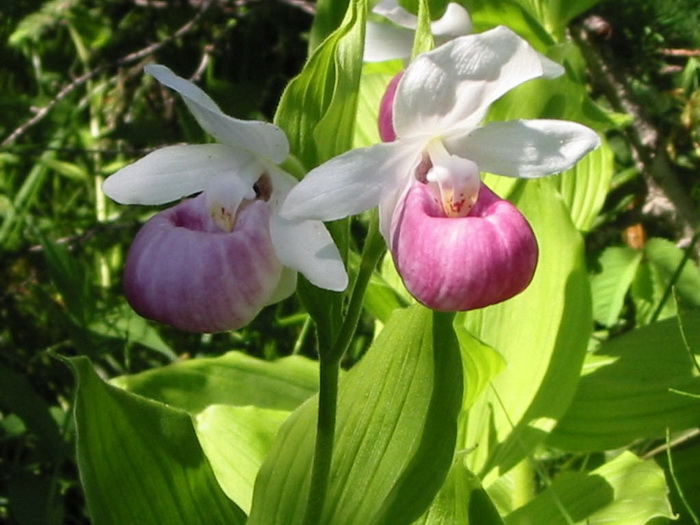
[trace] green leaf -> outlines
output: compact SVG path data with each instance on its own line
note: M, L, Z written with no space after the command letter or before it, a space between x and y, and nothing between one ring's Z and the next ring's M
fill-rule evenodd
M138 344L155 351L173 361L177 359L177 355L171 347L163 340L158 331L151 322L140 316L124 301L122 304L92 320L87 329L97 335L117 339L123 344Z
M551 34L561 38L564 31L568 23L574 18L599 2L601 0L578 0L575 2L568 0L516 0L529 14L541 22Z
M554 43L550 34L543 28L541 24L514 0L501 0L497 3L490 0L470 0L468 3L469 13L472 19L474 33L482 32L504 23L511 29L523 37L539 50L543 50L542 46L550 45Z
M137 523L141 525L245 524L245 514L223 493L199 444L189 414L153 401L144 399L104 383L96 374L87 358L77 357L68 360L78 380L75 408L78 464L92 522L97 525Z
M684 260L684 252L670 241L660 238L652 238L647 241L644 249L646 258L658 269L663 280L667 286L671 284L671 280ZM692 260L687 260L673 285L679 298L694 306L700 306L700 270Z
M547 179L541 179L521 184L523 190L512 198L532 225L540 248L539 263L531 284L524 292L505 302L458 316L466 329L475 337L498 352L508 365L490 383L463 418L459 447L467 449L476 448L469 458L469 468L480 476L495 468L502 474L522 460L534 446L543 440L566 410L573 396L591 331L590 291L584 263L582 239L571 222L566 207Z
M657 462L664 468L671 490L670 498L673 507L680 516L679 523L696 523L700 514L700 477L698 473L700 469L700 448L696 440L692 446L682 446L674 447L671 451L671 460L673 467L673 477L670 472L667 454L665 452L657 455ZM678 486L683 494L679 493ZM691 517L691 512L696 515Z
M628 247L608 247L602 254L600 260L601 272L593 276L591 280L594 319L601 324L608 327L612 326L617 322L624 303L625 298L642 259L642 252Z
M507 365L502 356L491 347L478 340L461 325L456 325L455 330L460 346L464 368L465 386L465 395L463 403L463 410L468 410L488 386L493 378L497 376Z
M300 74L289 83L281 98L274 121L286 132L290 142L291 151L308 170L352 148L362 66L365 32L366 0L352 0L342 23L313 53ZM298 292L302 303L317 324L320 343L324 346L331 346L334 342L342 315L342 294L317 289L302 278L299 283ZM328 225L341 254L345 256L347 252L349 232L348 220Z
M561 174L553 179L557 185L559 191L568 207L575 226L582 231L590 231L604 204L614 171L614 160L612 151L607 141L603 140L599 148L589 153L572 168Z
M112 379L113 384L144 397L159 401L195 415L211 405L222 404L241 406L251 405L263 408L293 410L318 390L318 366L316 362L299 356L291 356L272 362L260 360L239 352L231 352L215 358L200 358L181 362L136 374Z
M445 483L428 510L414 525L504 525L502 520L488 495L481 486L479 479L466 468L463 453L457 455L456 461L452 466Z
M674 515L667 498L667 488L663 471L651 460L642 461L629 451L624 453L590 473L565 471L542 493L525 505L508 515L505 520L506 525L528 525L532 524L569 525L573 523L629 525L647 524L652 518L661 517L673 519Z
M403 68L403 62L399 60L365 64L363 68L358 98L357 117L353 141L353 148L366 147L380 142L378 127L378 114L381 100L390 81Z
M95 308L94 299L89 280L89 276L85 265L72 254L65 245L56 243L40 235L43 252L48 267L51 280L56 289L60 293L67 310L75 323L81 327L85 327L92 316Z
M656 314L657 320L669 318L677 314L677 310L674 302L670 300L666 302L658 315L656 313L658 307L663 297L667 287L668 282L665 282L657 266L645 259L640 264L636 275L630 288L630 294L635 307L635 319L638 326L646 325L653 321Z
M347 10L350 0L318 0L316 3L316 10L309 38L309 52L315 50L327 36L333 32L341 23Z
M417 22L412 51L412 57L415 58L420 54L432 50L434 46L434 41L431 29L431 19L430 6L427 0L418 0L418 9Z
M444 481L452 461L456 432L456 420L462 396L462 376L457 343L451 329L451 317L442 314L433 319L433 313L418 305L394 313L366 355L340 381L336 439L327 498L322 523L345 524L409 524L424 512ZM315 398L298 409L283 425L257 479L249 525L262 524L297 524L301 522L308 491L314 444L317 402Z
M212 405L195 417L195 429L201 445L224 492L233 501L246 513L250 513L254 483L258 472L280 426L289 415L287 411L264 409L250 406L242 407L223 405Z
M393 311L404 307L410 304L406 298L400 295L394 286L386 280L383 274L376 271L372 274L365 293L363 306L379 323L386 323ZM360 263L360 256L352 252L350 260L352 267L358 267ZM385 254L383 261L380 266L384 267L387 260L391 264L391 256Z
M508 92L492 106L489 112L489 120L506 121L516 119L564 119L582 123L601 131L611 128L612 124L609 115L602 112L592 104L584 83L575 81L570 75L563 75L555 79L540 79L527 82ZM601 135L601 146L588 154L572 168L560 174L548 178L553 181L567 206L575 226L582 231L589 231L604 205L615 169L613 152L608 142ZM563 56L559 61L567 63L571 62L573 53L566 48L563 50L557 49ZM510 186L517 184L517 179L510 179Z
M548 443L558 448L573 451L607 450L624 446L636 439L662 436L667 427L673 431L697 426L700 412L700 401L669 391L674 389L693 394L700 394L700 375L691 359L682 336L677 317L640 328L602 344L598 350L587 357L582 377L571 406L549 438ZM700 352L700 312L696 311L683 316L682 321L687 342L696 358Z
M85 168L75 164L64 161L49 158L43 161L47 167L70 180L81 182L90 182L90 177Z
M38 442L36 448L43 460L52 460L58 456L63 440L56 422L51 415L48 405L35 389L25 375L0 364L0 411L3 415L0 420L7 421L10 414L14 414L20 418L28 430L36 436Z
M299 75L290 82L283 94L274 120L287 134L292 152L309 169L351 148L352 143L362 65L366 9L366 0L352 0L342 23L313 53Z

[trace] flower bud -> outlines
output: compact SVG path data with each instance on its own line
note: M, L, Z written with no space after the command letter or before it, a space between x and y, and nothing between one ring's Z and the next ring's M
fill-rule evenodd
M391 232L391 250L397 269L410 293L419 301L430 308L442 311L464 311L483 307L509 299L526 288L533 276L537 264L538 252L537 243L531 228L521 213L509 202L500 198L482 183L477 202L466 217L447 217L441 202L428 185L416 181L394 211Z
M378 119L378 126L380 137L383 142L391 142L396 139L396 135L393 123L393 104L399 81L403 75L403 71L401 71L390 81L382 98L380 104Z
M251 321L274 294L280 281L283 267L276 255L270 236L270 211L267 203L259 200L245 202L238 209L232 231L224 231L213 221L203 193L159 213L149 220L138 233L129 251L124 274L125 295L133 308L144 317L168 324L181 330L196 332L216 332L237 329Z

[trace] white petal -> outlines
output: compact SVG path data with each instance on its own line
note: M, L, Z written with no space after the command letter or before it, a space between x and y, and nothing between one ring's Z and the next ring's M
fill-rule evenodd
M388 60L408 58L411 54L413 38L413 34L410 30L400 27L387 24L368 22L366 28L366 32L363 62L380 62Z
M431 31L437 39L450 39L470 34L472 30L472 23L468 12L459 4L452 2L448 4L443 16L439 19L431 23Z
M266 305L274 304L287 298L293 294L296 289L297 283L297 271L287 267L284 267L281 274L280 281L276 289L267 300Z
M417 17L399 5L398 0L381 0L371 11L382 16L402 27L410 29L415 29L417 26Z
M476 162L482 171L513 177L532 178L561 172L570 168L589 152L599 146L600 140L597 134L588 127L573 122L557 120L519 120L504 122L493 122L475 130L460 139L446 140L446 147L452 153Z
M537 53L527 42L505 27L500 26L484 33L459 37L432 51L418 56L407 69L399 84L394 105L394 124L398 137L440 136L454 128L467 129L475 127L483 118L490 104L510 90L528 80L554 74L554 64Z
M313 284L322 288L335 291L342 291L347 287L348 277L338 251L330 235L321 221L294 221L285 219L275 214L271 219L270 230L274 247L278 257L282 264L300 272Z
M285 160L289 153L289 145L286 136L282 130L273 124L259 121L248 121L236 119L223 113L208 95L195 85L187 80L176 75L167 67L160 65L147 65L145 71L153 76L161 83L179 93L200 125L218 141L229 146L245 149L274 162L279 163Z
M232 231L236 220L236 215L242 202L246 200L250 201L254 200L256 195L253 186L258 177L254 176L231 177L230 174L224 173L211 178L208 182L204 190L205 203L211 217L216 225L223 231ZM253 175L250 169L246 174Z
M420 154L421 145L409 145L399 142L377 144L370 147L353 150L334 158L309 172L304 178L289 194L282 207L281 214L289 219L300 219L304 218L329 221L360 213L377 205L383 197L396 191L402 180L410 176L410 168L415 158Z
M105 180L103 190L108 197L122 204L146 204L151 205L167 203L203 190L211 179L222 174L235 174L247 172L256 161L251 154L218 144L200 145L170 146L155 151L132 164L123 168Z

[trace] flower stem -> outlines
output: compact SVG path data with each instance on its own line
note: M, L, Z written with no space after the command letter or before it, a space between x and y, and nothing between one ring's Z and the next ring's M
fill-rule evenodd
M312 471L312 475L304 521L304 525L316 525L321 523L321 515L325 501L327 490L334 444L339 372L340 366L339 360L320 358L320 379L318 405L318 414L314 457Z
M318 415L314 457L307 506L303 521L304 525L320 525L327 492L334 446L340 363L352 340L361 314L366 289L375 267L384 252L384 244L378 229L378 222L376 211L372 216L359 269L351 293L346 314L337 337L332 347L319 353L320 369L320 380L318 402Z
M378 229L378 218L375 210L371 218L360 264L350 297L346 314L330 354L340 360L344 355L352 340L363 308L366 289L372 274L385 249L385 245Z

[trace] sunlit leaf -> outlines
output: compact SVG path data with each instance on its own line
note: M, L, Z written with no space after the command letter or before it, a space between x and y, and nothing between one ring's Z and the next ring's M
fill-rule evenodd
M493 378L497 376L506 366L506 362L500 354L492 348L478 340L461 325L456 325L455 330L460 346L464 368L465 386L465 396L463 404L463 410L468 410L488 386Z
M364 64L358 99L357 115L353 143L354 148L369 146L380 142L378 127L378 114L381 100L390 81L401 69L403 65L401 60Z
M456 430L456 419L462 397L462 376L457 343L452 333L450 316L438 315L434 322L432 313L419 305L394 313L366 355L343 378L340 385L336 440L328 494L321 522L335 525L365 523L401 525L417 519L426 509L442 484L452 462ZM314 398L295 412L283 425L256 482L249 525L274 523L278 525L301 523L308 491L315 432L317 402Z
M627 333L602 344L598 350L587 357L582 377L571 406L547 441L557 448L575 451L607 450L624 446L639 438L662 436L666 428L677 430L697 426L700 412L700 400L674 393L670 389L696 394L700 394L700 374L691 359L681 334L678 319L671 318ZM682 323L687 341L697 360L700 350L700 312L695 311L684 315Z
M214 404L225 404L239 406L251 405L263 408L293 410L318 390L318 366L316 362L297 356L286 357L273 362L260 360L239 352L230 352L220 357L193 359L132 375L115 378L112 382L116 385L147 398L153 399L195 414Z
M342 21L347 9L350 0L318 0L315 5L315 15L309 37L309 51L311 52L316 49L321 42L338 27Z
M575 226L582 231L589 231L602 208L605 201L614 171L613 154L608 142L604 140L599 148L589 153L571 169L554 178L559 191L568 207Z
M464 327L474 336L498 352L506 362L506 367L494 377L464 418L459 447L467 449L476 448L468 457L470 469L480 475L497 468L493 475L500 475L520 462L536 444L542 441L567 409L575 390L591 329L590 291L582 253L582 239L571 222L565 205L546 179L523 183L523 191L511 197L531 223L540 247L540 258L532 283L523 293L503 303L463 314Z
M417 21L412 51L412 57L417 57L419 54L427 52L434 48L434 41L431 29L431 6L427 0L418 0Z
M289 83L282 96L274 121L287 132L292 153L309 169L351 148L362 65L361 59L364 46L364 33L366 2L362 0L352 0L342 24L314 51L300 74Z
M286 133L290 142L291 153L297 157L306 168L310 169L327 160L352 148L362 64L361 59L364 47L366 0L351 0L341 25L315 49L300 74L288 84L281 98L274 120ZM322 345L329 346L334 342L342 315L342 294L315 288L302 278L297 289L300 300L317 325L319 339ZM348 220L342 220L330 225L331 232L342 256L346 256L349 240ZM329 16L332 20L337 13L331 2L325 2L324 9L334 10Z
M569 21L601 1L599 0L577 0L575 3L568 0L514 0L520 5L532 16L543 24L551 34L561 37Z
M78 357L68 360L78 380L78 386L75 403L75 421L77 433L77 455L83 487L92 521L96 525L136 523L142 525L245 524L245 515L222 491L200 446L190 417L187 413L129 393L105 383L98 377L87 358Z
M290 415L287 411L264 409L250 406L242 407L223 405L212 405L195 417L195 429L201 445L223 490L244 512L249 513L251 504L255 478L281 424Z
M565 471L542 493L532 501L508 515L505 520L506 525L529 525L533 524L568 525L572 523L630 525L641 525L656 517L673 518L674 514L667 498L668 491L663 471L656 463L650 460L643 461L629 452L624 453L590 473Z

